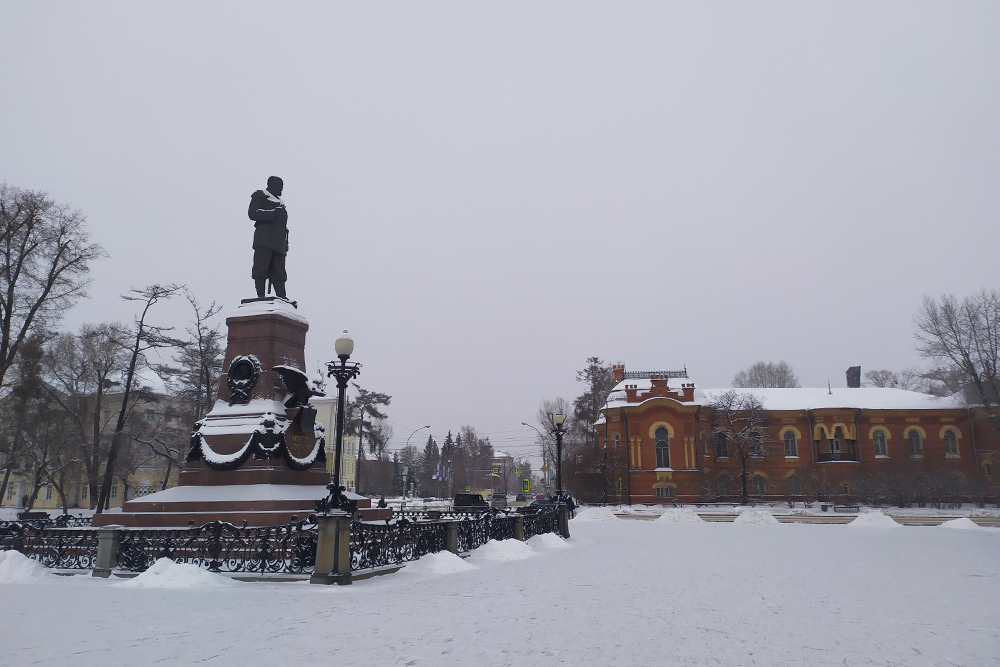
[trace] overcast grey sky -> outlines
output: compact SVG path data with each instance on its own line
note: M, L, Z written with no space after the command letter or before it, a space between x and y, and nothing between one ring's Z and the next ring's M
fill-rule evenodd
M201 300L225 303L227 313L252 293L249 195L272 174L283 176L290 217L289 291L311 323L306 352L311 364L334 357L333 340L344 327L354 334L363 387L391 393L397 445L423 423L439 438L467 423L490 435L496 446L527 453L534 433L526 428L543 398L578 394L574 374L591 354L636 370L687 368L699 386L727 386L734 372L759 359L789 361L805 386L843 385L847 366L896 369L915 364L911 319L923 296L998 286L997 249L1000 245L1000 3L907 2L503 2L403 3L1 2L0 12L0 179L79 207L111 258L94 265L91 297L66 315L65 325L131 317L131 307L117 299L127 288L158 282L185 282ZM157 312L158 320L183 323L188 314L180 301Z

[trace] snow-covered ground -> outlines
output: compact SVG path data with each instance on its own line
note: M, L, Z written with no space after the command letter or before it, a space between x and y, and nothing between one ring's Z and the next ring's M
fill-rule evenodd
M601 521L572 520L573 536L566 544L551 536L528 543L493 543L464 561L445 553L397 573L341 587L237 582L219 587L163 565L154 577L157 586L124 586L121 581L43 574L12 560L7 583L0 583L0 628L5 628L0 665L61 664L84 667L108 664L108 659L131 664L285 664L518 666L551 665L1000 665L1000 528L881 526L871 519L856 526L705 522L679 516L677 521L627 521L611 517Z

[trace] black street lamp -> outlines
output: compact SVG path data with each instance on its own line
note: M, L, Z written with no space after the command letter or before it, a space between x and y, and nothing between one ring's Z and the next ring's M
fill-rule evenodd
M553 417L553 422L555 427L554 433L556 437L557 445L556 451L557 457L556 465L557 471L557 498L563 499L563 491L561 481L561 459L562 437L565 432L563 428L564 416L559 409Z
M353 514L356 508L356 501L349 501L344 493L345 489L340 483L340 474L343 439L346 389L349 382L360 374L361 364L357 362L348 362L354 347L354 341L345 329L343 335L335 341L335 350L340 362L335 361L327 362L327 376L335 378L338 390L338 398L335 437L335 451L333 481L327 488L331 491L330 496L317 502L317 510L327 513L331 510L343 510Z

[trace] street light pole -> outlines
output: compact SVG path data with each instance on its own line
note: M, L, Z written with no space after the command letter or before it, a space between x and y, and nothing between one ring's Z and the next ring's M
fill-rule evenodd
M411 432L406 441L405 447L408 448L410 440L415 433L421 430L430 428L430 425L425 425ZM412 475L407 477L405 472L403 476L407 478L404 482L403 495L405 500L407 492L406 485L407 487L407 481L409 481L412 487Z
M557 471L557 497L562 500L563 492L561 480L561 460L562 438L565 431L563 430L564 416L559 409L552 418L555 425L554 433L556 437L557 443L556 453L557 457L556 465Z
M354 349L354 341L345 329L343 335L335 341L335 350L340 362L335 361L327 362L327 375L336 379L338 391L338 398L335 437L335 451L333 475L333 482L327 487L331 492L329 497L317 503L317 509L327 514L331 509L349 511L353 514L356 503L348 500L344 494L345 489L340 483L340 474L345 416L346 390L349 381L357 377L360 373L361 363L348 361Z
M547 480L548 478L546 445L545 442L545 438L539 429L532 425L525 422L520 423L535 430L539 437L542 456L542 461L543 465L542 467L543 479ZM543 493L545 490L546 484L543 484Z

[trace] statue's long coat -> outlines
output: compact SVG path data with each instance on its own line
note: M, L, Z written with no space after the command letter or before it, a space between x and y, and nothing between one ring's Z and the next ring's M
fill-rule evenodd
M287 210L278 202L272 201L263 190L257 190L252 196L248 211L249 218L255 221L255 230L253 244L254 249L263 248L284 254L288 251L287 232Z

